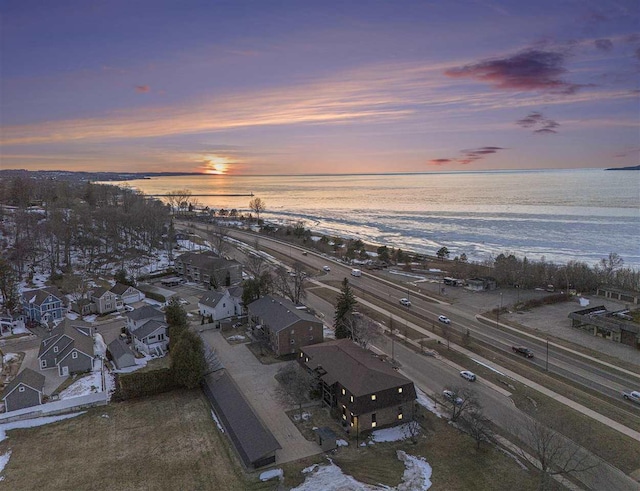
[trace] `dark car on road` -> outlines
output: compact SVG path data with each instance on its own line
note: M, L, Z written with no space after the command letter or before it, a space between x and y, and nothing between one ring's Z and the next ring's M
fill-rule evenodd
M521 346L513 346L512 349L515 353L519 354L526 357L527 358L533 358L534 356L533 352L528 348Z

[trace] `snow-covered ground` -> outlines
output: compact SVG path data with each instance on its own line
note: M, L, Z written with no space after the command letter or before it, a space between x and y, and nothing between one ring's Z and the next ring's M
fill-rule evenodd
M3 363L5 364L9 363L13 361L17 361L19 358L19 354L15 353L8 353L3 356Z
M426 409L434 414L439 417L449 417L445 409L442 405L438 405L420 389L416 387L417 402Z
M480 361L472 358L472 362L473 361L480 365L485 367L494 372L500 375L506 376L505 375L505 374L496 369L491 366Z
M264 482L275 478L281 479L283 475L283 470L278 468L279 469L272 469L261 473L260 476L260 480Z
M232 335L227 338L228 341L244 341L246 338L246 336L242 335Z
M325 465L315 464L301 471L308 476L303 483L291 491L315 491L319 490L326 491L425 491L431 487L431 480L432 468L423 458L409 455L399 449L397 453L398 459L404 462L405 469L401 483L395 488L383 485L369 485L358 481L353 477L344 473L332 460L328 458L329 464Z
M101 372L97 370L96 372L92 372L85 376L77 380L59 394L59 399L62 400L86 395L99 392L102 390L102 385Z
M406 439L409 435L409 423L404 424L388 428L385 428L373 431L370 436L370 442L376 443L397 441Z

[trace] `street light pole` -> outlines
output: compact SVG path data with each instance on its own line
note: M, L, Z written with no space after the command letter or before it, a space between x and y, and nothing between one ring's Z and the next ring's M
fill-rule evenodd
M496 328L500 327L499 326L499 320L500 314L502 307L502 305L503 293L500 293L500 301L499 308L497 313L496 324Z

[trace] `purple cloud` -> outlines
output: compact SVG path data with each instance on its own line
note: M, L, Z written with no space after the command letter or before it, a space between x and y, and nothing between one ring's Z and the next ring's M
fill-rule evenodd
M473 149L461 150L462 156L459 158L443 158L430 160L428 164L435 165L441 165L451 163L457 163L465 165L483 159L486 155L490 155L504 149L503 147L491 146L486 146Z
M547 134L558 133L554 130L561 125L553 120L546 118L542 113L535 111L537 112L532 112L522 119L516 121L516 124L524 128L535 128L532 132L539 134Z
M594 41L594 43L595 47L599 50L607 52L612 50L613 48L613 43L611 40L607 39L598 39Z
M538 90L556 93L570 94L575 92L582 86L565 81L560 78L568 70L564 67L565 59L565 53L532 49L504 58L487 60L457 68L450 69L445 71L445 75L456 78L462 78L466 77L488 82L498 89L519 90Z

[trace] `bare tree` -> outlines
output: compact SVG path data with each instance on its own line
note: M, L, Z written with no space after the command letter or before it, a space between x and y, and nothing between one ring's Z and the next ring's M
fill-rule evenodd
M277 394L284 403L292 403L298 406L299 414L302 418L302 405L309 400L309 394L316 386L317 382L315 377L304 368L296 361L291 361L279 369L275 377L279 382L277 390Z
M279 266L276 270L275 275L275 289L280 295L290 300L296 304L300 303L302 299L306 298L306 293L305 289L307 277L307 273L304 267L301 263L296 262L291 272L287 271L283 266Z
M62 289L67 292L69 299L77 304L81 320L83 317L83 310L84 306L88 301L89 283L87 280L86 270L82 270L77 274L69 274L64 277L62 285Z
M490 428L490 420L483 413L480 407L470 409L467 413L462 416L459 423L460 427L474 438L477 444L477 448L479 449L482 442L490 440L492 434Z
M247 258L244 263L244 267L248 273L252 275L255 278L260 278L264 272L265 272L269 269L269 265L265 258L258 252L250 252L247 254Z
M258 224L260 221L260 213L264 211L266 208L266 203L261 198L255 197L249 203L249 208L255 213L256 213Z
M349 326L352 335L352 339L363 348L367 349L368 345L382 336L382 329L379 324L368 317L362 316L351 316L348 321Z
M417 444L418 439L422 432L422 428L420 424L414 418L404 425L404 430L403 430L405 438L410 438L413 444Z
M559 477L572 475L594 469L598 464L588 453L562 435L534 419L528 419L526 422L512 431L530 450L518 449L519 456L540 470L539 485L539 490L546 490L551 489L551 479Z
M469 412L480 410L480 405L478 401L476 392L471 389L458 387L454 387L451 389L452 395L451 399L447 399L445 405L449 407L451 414L450 421L455 422L464 415Z
M188 202L192 192L186 189L172 191L167 193L166 199L171 208L171 209L174 214L184 208L188 207Z
M211 233L212 242L217 254L221 257L225 254L229 246L227 241L228 233L227 229L218 223L215 223L212 228Z

